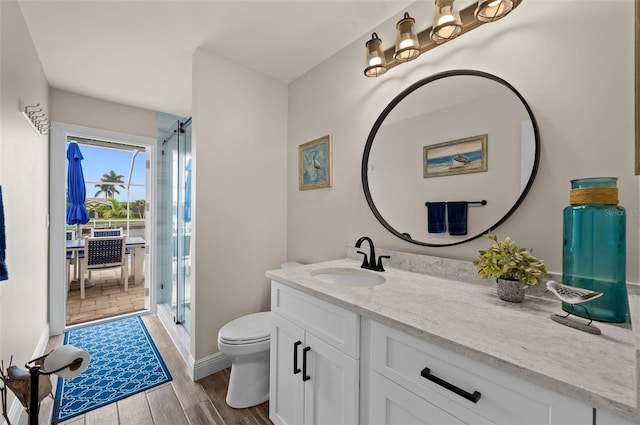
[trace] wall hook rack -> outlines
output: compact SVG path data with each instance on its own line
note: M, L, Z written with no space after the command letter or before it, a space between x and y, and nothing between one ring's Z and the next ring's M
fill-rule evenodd
M33 129L40 135L48 135L51 123L42 107L39 102L34 105L25 105L20 100L19 105L19 110L27 120Z

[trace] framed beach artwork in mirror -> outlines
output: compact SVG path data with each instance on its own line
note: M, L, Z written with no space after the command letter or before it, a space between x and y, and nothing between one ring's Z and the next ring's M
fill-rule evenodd
M471 173L482 172L487 171L487 134L475 136L426 146L423 147L423 178L442 176Z
M303 144L299 146L298 151L299 179L299 190L303 190L330 187L332 186L332 140L330 135L328 135Z

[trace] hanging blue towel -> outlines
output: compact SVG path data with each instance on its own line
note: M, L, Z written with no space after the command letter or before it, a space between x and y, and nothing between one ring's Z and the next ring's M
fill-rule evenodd
M8 271L7 266L5 261L6 249L5 221L4 216L4 211L2 195L2 189L0 185L0 280L8 280Z
M467 220L468 202L464 201L458 202L447 202L447 215L449 231L450 235L467 235Z
M427 227L429 233L442 233L446 232L446 218L445 214L446 202L426 202L427 212Z

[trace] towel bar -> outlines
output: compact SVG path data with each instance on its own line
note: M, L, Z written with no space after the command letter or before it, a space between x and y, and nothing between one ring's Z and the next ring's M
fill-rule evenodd
M483 201L468 201L467 204L472 205L487 205L487 201L485 200L481 200ZM427 204L427 202L425 202L425 207ZM450 202L446 202L444 203L448 203Z

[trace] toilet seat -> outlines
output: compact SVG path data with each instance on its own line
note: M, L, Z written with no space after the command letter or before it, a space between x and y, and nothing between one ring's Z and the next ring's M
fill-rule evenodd
M270 336L265 337L256 339L238 340L231 340L219 336L218 341L228 345L246 345L268 341L270 340Z
M218 336L218 341L228 345L244 345L255 344L270 340L271 324L271 319L270 312L262 312L247 315L234 320L228 323L220 329Z

